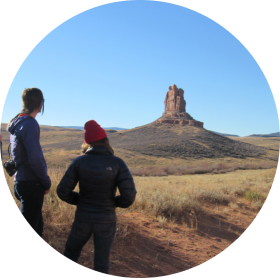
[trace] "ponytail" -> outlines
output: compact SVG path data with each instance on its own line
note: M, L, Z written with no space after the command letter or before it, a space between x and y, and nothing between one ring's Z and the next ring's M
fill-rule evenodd
M6 130L8 130L8 128L14 119L18 117L21 113L18 113L15 117L10 120L7 126Z

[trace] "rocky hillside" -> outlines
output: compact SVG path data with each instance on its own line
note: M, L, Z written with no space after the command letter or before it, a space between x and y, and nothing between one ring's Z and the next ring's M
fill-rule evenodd
M265 154L265 148L260 147L228 138L202 128L192 126L166 125L158 125L154 123L132 129L108 134L108 135L113 147L136 151L143 154L166 157L177 157L186 158L190 157L195 158L204 158L233 157L237 158L256 157Z

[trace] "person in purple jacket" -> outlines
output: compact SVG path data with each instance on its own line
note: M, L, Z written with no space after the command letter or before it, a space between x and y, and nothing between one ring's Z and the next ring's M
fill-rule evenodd
M41 90L37 88L28 88L23 90L22 97L22 103L23 107L22 111L11 120L7 129L10 134L11 154L17 169L14 179L14 192L15 196L21 203L21 211L26 220L41 237L43 233L43 227L42 208L44 199L44 195L50 191L51 181L47 173L47 166L45 161L40 143L40 130L39 125L35 118L36 118L37 114L44 111L44 99Z
M1 160L2 158L2 135L0 133L0 144L1 156Z

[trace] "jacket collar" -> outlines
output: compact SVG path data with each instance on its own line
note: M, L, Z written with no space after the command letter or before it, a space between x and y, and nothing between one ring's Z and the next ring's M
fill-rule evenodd
M90 146L85 153L86 154L92 154L109 155L113 155L113 153L110 148L106 147L107 146L98 145L96 146Z

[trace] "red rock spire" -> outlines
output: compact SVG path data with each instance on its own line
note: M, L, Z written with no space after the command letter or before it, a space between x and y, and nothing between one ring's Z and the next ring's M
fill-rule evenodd
M167 92L166 97L164 102L165 106L165 112L186 112L185 108L186 104L186 102L184 99L184 92L182 89L178 89L176 85L175 84L169 87L169 91Z
M200 122L195 120L187 113L185 108L186 106L186 102L184 98L184 92L182 89L178 89L176 85L175 84L171 86L170 86L165 98L164 105L165 103L165 110L163 114L159 119L155 121L155 124L160 125L171 125L169 124L175 125L179 125L183 126L187 125L204 128L203 127L203 122Z

